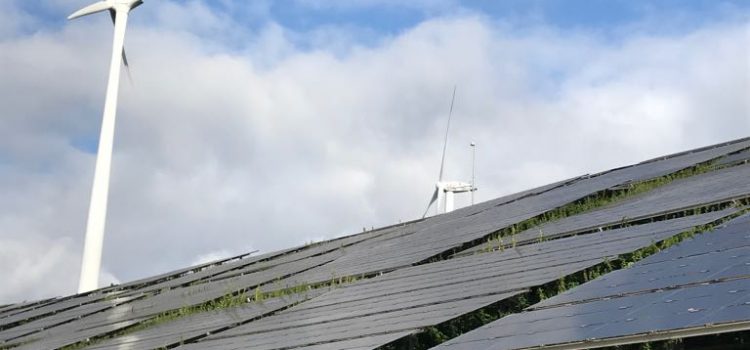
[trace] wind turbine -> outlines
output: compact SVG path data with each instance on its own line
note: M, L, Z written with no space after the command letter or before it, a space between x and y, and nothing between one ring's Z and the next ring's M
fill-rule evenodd
M114 25L114 34L111 63L105 101L90 204L88 216L81 271L78 293L87 292L98 288L107 206L113 142L121 66L124 63L127 70L128 64L124 49L124 38L129 12L142 4L143 0L108 0L97 2L77 11L68 17L69 20L104 11L109 11Z
M437 202L436 208L437 214L451 212L454 208L454 193L474 192L476 189L473 184L459 181L443 181L444 165L450 126L451 117L455 99L456 87L454 86L450 107L443 148L440 168L438 180L435 185L435 190L423 215L425 218L433 203Z

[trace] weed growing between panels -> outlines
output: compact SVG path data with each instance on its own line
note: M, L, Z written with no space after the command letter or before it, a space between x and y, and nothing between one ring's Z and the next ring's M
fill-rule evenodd
M613 271L629 267L641 260L699 234L709 231L722 224L745 213L750 212L750 208L746 208L732 215L710 224L698 226L630 253L622 254L613 259L604 259L601 263L546 284L532 288L526 292L490 305L434 326L425 328L418 332L381 347L377 350L421 350L430 348L510 314L518 313L539 302ZM647 350L651 348L635 348L632 350Z

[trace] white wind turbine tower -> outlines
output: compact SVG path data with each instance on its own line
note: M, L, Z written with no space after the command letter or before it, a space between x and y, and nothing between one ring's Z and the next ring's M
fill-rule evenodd
M128 65L124 49L124 40L128 16L130 11L143 3L143 0L108 0L97 2L78 11L69 16L69 20L108 10L114 23L114 35L111 62L98 149L92 192L87 224L79 287L79 293L87 292L98 288L107 206L113 142L121 66L124 62L126 69Z
M459 181L443 181L444 164L450 127L450 123L455 97L456 87L454 86L450 107L443 148L439 175L438 180L435 185L435 190L427 207L423 216L424 219L433 203L437 202L436 210L437 214L451 212L454 208L454 194L457 193L474 192L478 189L472 184Z

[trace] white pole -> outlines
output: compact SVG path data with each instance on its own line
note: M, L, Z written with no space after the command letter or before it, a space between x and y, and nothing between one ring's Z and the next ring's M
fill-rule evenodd
M472 151L472 171L471 192L471 205L475 204L474 203L475 182L475 150L476 146L475 142L471 142L470 144Z
M112 153L114 134L123 46L129 9L116 8L116 14L111 63L99 143L89 210L79 286L79 293L87 292L98 288L106 216Z
M438 192L438 194L436 206L436 214L440 214L445 212L445 193L443 184L440 181L437 186Z
M445 213L447 213L453 211L454 207L454 193L451 191L447 191L449 192L445 192Z

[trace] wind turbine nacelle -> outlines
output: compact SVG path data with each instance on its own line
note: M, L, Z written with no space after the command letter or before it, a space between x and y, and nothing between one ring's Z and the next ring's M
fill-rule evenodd
M443 191L447 192L458 193L469 192L473 191L473 187L471 184L464 182L457 181L453 181L451 182L447 182L443 183Z
M75 12L68 17L69 20L75 19L81 17L108 10L112 11L119 10L124 10L129 11L143 4L143 0L108 0L104 1L99 1L95 3L85 7Z
M132 10L133 9L143 4L143 0L113 0L114 4L125 6Z

